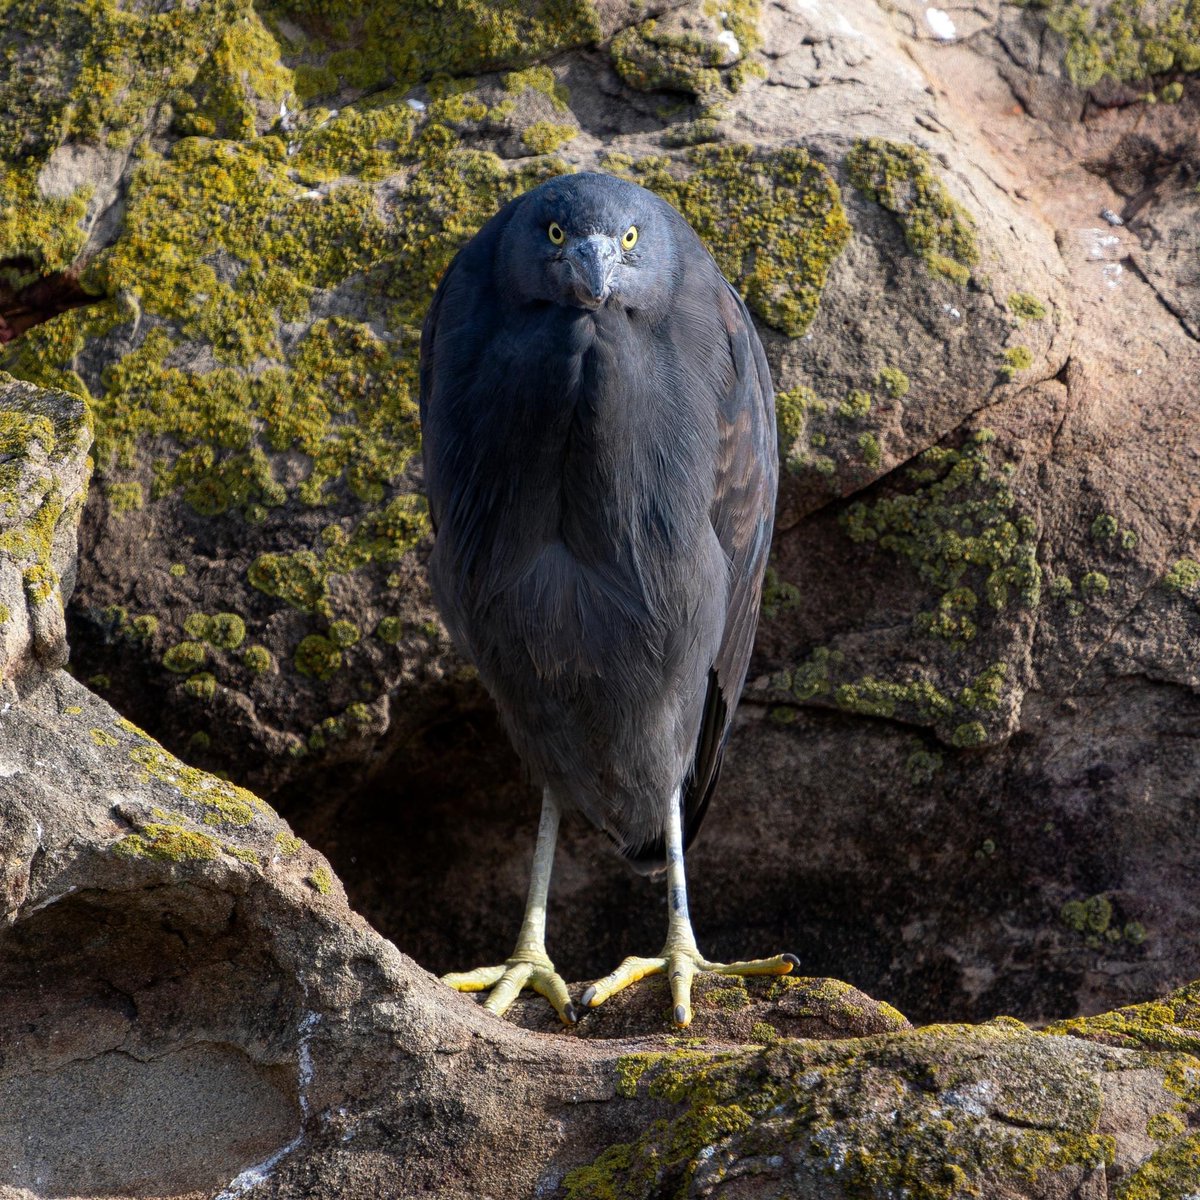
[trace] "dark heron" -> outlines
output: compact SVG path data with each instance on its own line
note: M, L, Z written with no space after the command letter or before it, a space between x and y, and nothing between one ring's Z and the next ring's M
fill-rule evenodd
M672 206L632 183L597 173L557 177L509 203L458 253L440 284L422 330L420 384L426 488L437 539L430 564L434 596L457 646L475 664L522 759L544 793L526 914L512 955L504 964L444 977L459 991L491 990L484 1006L501 1015L524 986L544 994L568 1024L578 1012L545 950L545 907L561 808L577 809L608 835L636 870L667 873L670 900L667 942L657 958L630 958L584 993L581 1003L592 1007L646 974L668 973L676 1025L689 1024L691 982L697 969L733 974L786 974L797 961L790 955L733 964L710 963L698 951L688 915L683 856L709 805L750 656L772 531L777 469L772 387L765 355L745 307L693 230Z

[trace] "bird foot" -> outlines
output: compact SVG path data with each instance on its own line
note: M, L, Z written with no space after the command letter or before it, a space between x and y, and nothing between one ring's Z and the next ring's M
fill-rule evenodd
M666 947L661 957L648 958L630 957L623 960L616 970L588 987L581 998L583 1007L594 1008L622 989L648 976L666 973L671 987L674 1024L681 1029L692 1021L691 994L692 981L698 972L705 971L728 975L782 975L790 973L800 963L795 955L785 954L766 959L724 963L712 962L703 958L695 947L672 949Z
M564 1024L572 1026L578 1018L578 1011L571 999L565 982L555 970L552 962L545 953L517 951L504 964L444 975L441 980L459 992L490 991L482 1007L498 1016L503 1016L523 989L532 989L547 998Z

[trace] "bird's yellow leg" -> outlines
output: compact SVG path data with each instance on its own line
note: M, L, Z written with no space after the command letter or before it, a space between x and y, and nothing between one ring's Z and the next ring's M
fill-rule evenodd
M675 796L671 806L666 829L667 869L669 908L667 940L659 956L651 958L628 957L610 974L590 986L582 995L582 1005L594 1008L615 993L649 975L667 974L671 990L674 1022L677 1027L686 1027L692 1020L691 991L693 979L700 970L732 975L778 975L790 973L799 963L794 955L786 954L767 959L743 961L727 964L711 962L701 955L696 945L688 908L679 795Z
M514 951L503 964L442 976L443 981L457 990L465 992L490 991L483 1007L499 1016L503 1015L524 988L535 990L549 1000L564 1023L572 1025L578 1016L565 983L555 970L545 948L546 905L560 816L557 803L547 789L544 794L525 914Z

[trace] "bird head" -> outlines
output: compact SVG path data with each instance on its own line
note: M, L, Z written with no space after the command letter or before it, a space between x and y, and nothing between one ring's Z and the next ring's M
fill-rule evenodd
M500 242L497 282L523 300L555 303L569 308L596 311L608 305L642 309L667 302L675 281L675 221L680 221L674 210L645 189L616 177L595 173L558 176L518 199Z

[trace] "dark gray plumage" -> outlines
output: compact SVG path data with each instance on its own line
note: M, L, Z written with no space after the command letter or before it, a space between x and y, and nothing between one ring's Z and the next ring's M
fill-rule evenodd
M710 799L750 656L772 528L777 466L772 387L765 356L746 309L694 232L673 208L646 190L611 176L587 173L558 177L506 205L457 255L438 288L421 336L421 403L426 487L437 539L430 566L434 596L456 643L476 666L523 761L539 784L609 834L635 866L652 870L663 866L665 814L682 788L686 839L693 837Z

